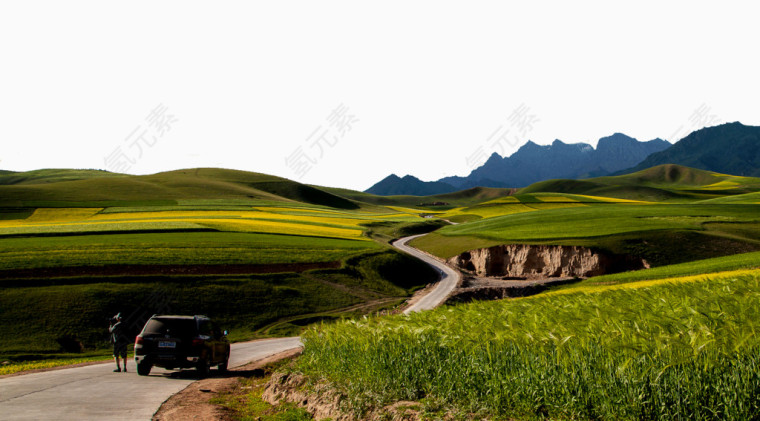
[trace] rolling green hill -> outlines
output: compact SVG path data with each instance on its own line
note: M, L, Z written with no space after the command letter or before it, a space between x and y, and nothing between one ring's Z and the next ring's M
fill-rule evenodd
M435 280L436 273L428 266L369 238L367 225L378 224L386 229L412 229L423 220L415 210L398 210L351 200L321 189L278 177L243 171L202 168L136 176L84 170L48 170L0 174L0 337L0 360L19 360L66 357L103 352L107 345L103 322L115 312L139 316L159 312L208 314L230 329L232 340L295 334L310 323L385 310L399 304L417 288Z
M733 176L671 164L665 164L624 175L594 178L583 180L550 180L537 183L520 190L519 193L555 192L622 198L635 200L683 202L697 200L704 200L726 196L748 193L760 190L760 178Z
M50 206L75 206L145 204L184 204L188 201L209 200L219 200L248 202L259 200L297 202L342 209L359 209L358 204L320 189L275 176L235 170L201 168L167 172L143 176L122 175L99 171L59 170L43 170L4 175L0 179L0 206L29 207Z
M760 192L754 192L752 193L748 193L731 196L727 196L705 200L700 202L701 203L709 204L710 203L735 203L760 204Z
M576 207L543 209L492 217L453 226L447 226L425 237L415 240L410 244L443 258L448 258L468 250L502 244L552 244L597 247L614 253L634 255L645 259L654 266L658 266L739 253L760 250L760 205L733 204L589 204Z
M421 205L429 205L436 202L442 202L449 205L433 206L437 209L444 209L448 207L476 205L476 204L511 194L514 190L505 188L476 187L455 192L428 196L380 196L367 193L344 189L336 188L321 188L324 190L343 197L362 202L385 206L401 206L410 207L431 208L431 206L418 206Z
M126 175L100 170L53 169L43 169L24 172L0 171L0 185L37 184L51 183L65 181L74 181L94 178L111 177L127 177Z

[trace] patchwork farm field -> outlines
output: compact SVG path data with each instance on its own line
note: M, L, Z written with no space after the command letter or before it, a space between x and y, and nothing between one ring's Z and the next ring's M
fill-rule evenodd
M760 219L760 206L753 204L695 204L601 204L549 209L538 209L488 218L444 228L428 236L414 241L412 245L444 258L449 257L470 249L508 243L539 244L553 244L595 246L617 252L626 252L648 240L651 244L649 253L665 251L672 245L661 245L663 235L689 238L692 244L682 243L682 254L687 258L700 258L691 253L692 245L700 247L721 244L720 248L730 254L736 249L757 250L759 236L758 223ZM661 263L675 263L670 257Z
M47 208L35 210L27 219L0 221L0 270L47 267L160 264L185 265L261 264L322 262L339 261L357 253L380 249L379 245L362 236L363 230L360 224L378 220L368 216L364 219L348 218L343 214L334 215L323 212L311 214L302 211L300 215L290 215L267 211L199 211L167 210L159 212L132 212L120 213L113 210L78 208ZM398 221L412 219L408 216L390 214L387 220Z
M108 351L107 319L117 312L131 315L132 330L139 330L146 317L157 312L211 315L231 330L231 340L296 334L309 323L387 310L401 303L413 290L436 279L432 269L366 236L367 224L384 224L391 228L424 223L416 211L403 212L380 206L354 203L317 189L270 176L215 170L206 178L184 173L143 177L100 177L100 173L55 171L4 177L18 183L0 186L4 200L42 190L46 200L23 200L0 211L0 333L5 339L0 346L0 358L18 362L17 367L50 364L24 362L48 357L68 361L87 354L97 357ZM163 183L195 187L170 190ZM194 189L208 187L204 198ZM140 197L133 188L147 191ZM144 179L152 180L154 193Z

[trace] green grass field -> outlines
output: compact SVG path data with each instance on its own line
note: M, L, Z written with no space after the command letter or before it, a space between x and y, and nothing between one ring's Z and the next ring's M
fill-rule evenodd
M600 203L595 205L535 210L492 217L443 228L428 236L412 241L413 245L445 259L468 250L502 244L556 244L595 247L616 253L637 255L658 266L739 253L760 250L760 206L753 204L634 204Z
M760 390L760 271L634 283L618 286L599 286L577 292L570 290L527 298L447 307L413 315L344 322L312 329L304 336L305 350L296 369L316 378L327 378L348 395L354 408L378 407L399 401L414 401L446 413L475 414L477 418L514 419L532 418L573 419L755 419L760 413L757 397Z
M118 311L131 316L135 335L148 315L155 313L205 314L215 318L231 331L231 340L296 334L310 323L366 314L396 306L415 289L434 280L435 272L418 261L390 250L388 245L369 239L367 225L378 224L393 230L425 222L413 208L405 211L343 199L317 188L266 175L224 170L203 169L142 176L126 176L98 171L43 170L26 173L4 173L0 179L1 202L13 204L0 211L0 334L5 338L0 347L0 359L25 362L14 367L51 365L50 359L70 360L84 354L96 358L108 352L105 320Z

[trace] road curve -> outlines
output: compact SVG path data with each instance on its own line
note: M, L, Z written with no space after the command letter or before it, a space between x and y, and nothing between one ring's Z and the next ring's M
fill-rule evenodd
M150 420L162 403L172 395L180 391L197 379L192 377L193 371L185 372L168 371L155 368L148 377L136 375L134 360L129 360L129 373L113 373L114 364L101 364L28 374L0 379L0 418L12 420L36 420L45 419L68 420ZM422 235L416 235L396 240L392 246L426 262L438 270L442 277L435 289L405 310L404 314L435 308L443 302L461 278L459 273L436 259L408 245L410 241ZM278 353L303 346L299 337L269 339L232 344L230 367L234 367Z
M11 420L149 420L164 401L197 379L192 377L193 371L184 372L168 371L155 368L148 377L136 375L134 361L130 360L128 365L130 373L113 373L114 364L101 364L28 374L0 379L0 418ZM284 351L300 347L300 337L289 337L245 342L232 344L230 367L234 367Z
M426 234L422 234L402 238L393 242L392 245L396 248L405 252L419 259L432 266L439 272L441 277L434 290L424 296L418 301L404 310L404 314L432 309L442 304L459 282L461 277L460 273L447 265L428 254L408 245L409 242Z

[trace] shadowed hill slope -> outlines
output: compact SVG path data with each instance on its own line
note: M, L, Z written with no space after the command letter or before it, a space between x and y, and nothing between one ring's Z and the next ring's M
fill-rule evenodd
M384 196L338 188L323 188L324 190L343 197L356 201L384 206L405 206L412 207L420 205L429 205L436 202L448 204L443 206L468 206L511 194L513 189L502 188L476 187L459 191L448 193L424 196L405 195L389 196Z
M258 200L292 201L343 209L358 209L359 205L351 201L320 189L283 178L262 174L235 170L200 168L166 172L143 176L122 175L99 171L59 170L42 170L25 173L6 174L0 178L0 201L7 206L19 206L26 202L54 201L77 202L144 202L159 201L163 202L195 199Z

